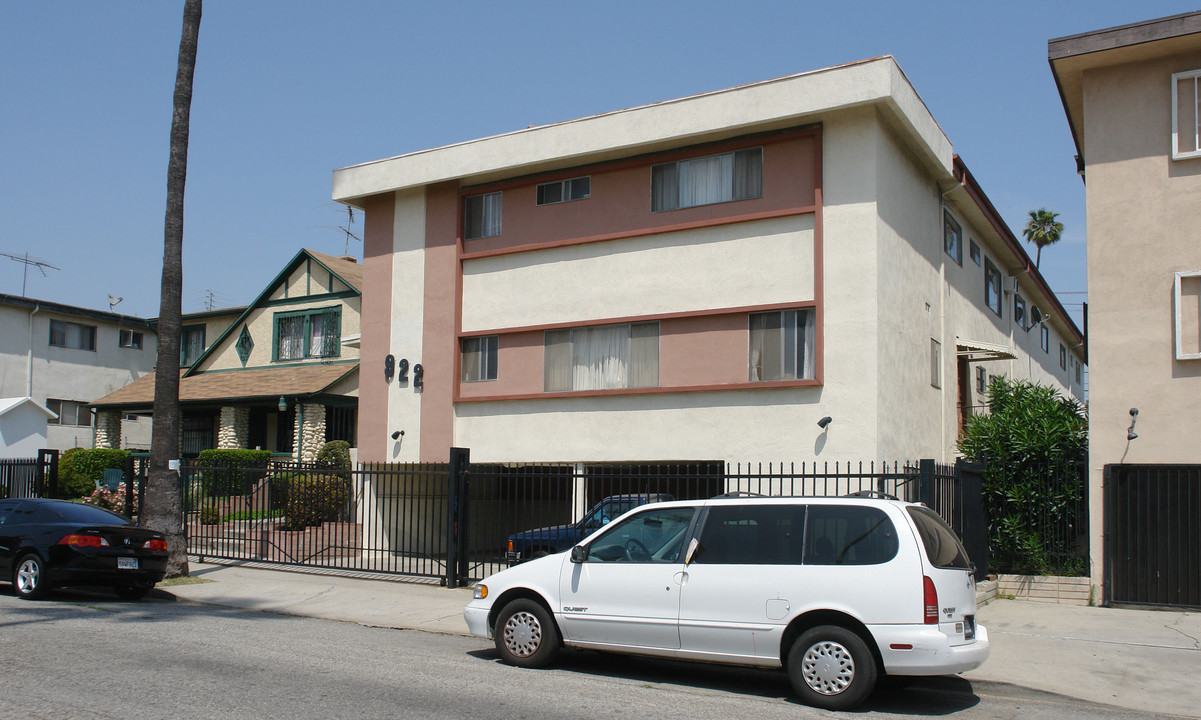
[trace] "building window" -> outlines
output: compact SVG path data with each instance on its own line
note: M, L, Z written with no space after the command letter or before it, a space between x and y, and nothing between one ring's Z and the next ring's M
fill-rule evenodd
M58 415L57 419L48 419L48 424L87 427L91 426L91 413L86 403L59 399L46 399L47 408Z
M1018 327L1024 330L1026 329L1026 302L1020 294L1014 293L1014 300L1013 321Z
M1178 159L1201 157L1201 96L1198 92L1201 69L1172 74L1172 159Z
M995 265L989 260L985 259L985 296L986 304L998 317L1002 317L1002 283L1001 274Z
M815 312L812 308L750 314L749 381L754 382L809 379L815 378Z
M1066 347L1061 343L1059 346L1059 364L1061 369L1067 370L1067 356Z
M485 194L467 197L464 202L465 209L464 232L464 238L469 240L502 235L502 192L495 192Z
M143 348L143 333L125 329L119 329L119 346L123 348L128 348L140 350Z
M95 351L96 327L58 320L51 319L49 342L50 346Z
M1075 376L1075 380L1078 385L1082 383L1082 363L1075 361L1074 364Z
M278 313L274 316L275 330L274 360L298 360L312 358L337 357L340 353L340 307L334 307L283 313Z
M969 240L969 254L972 261L979 266L982 264L982 252L980 246L973 240Z
M550 392L596 390L647 387L657 387L659 380L659 323L650 322L546 331L544 338L544 390Z
M652 212L657 212L762 197L762 147L654 165L651 172Z
M931 337L930 344L930 382L933 387L938 388L942 388L942 366L941 343Z
M590 176L571 179L539 184L536 189L536 205L554 204L590 198Z
M949 212L944 210L944 249L947 255L951 257L957 264L962 265L962 229L958 222L953 218Z
M1175 356L1177 360L1194 360L1201 359L1201 271L1175 272L1174 285L1174 302L1173 313L1175 341Z
M980 366L976 366L976 387L977 393L982 394L986 392L987 388L987 373L984 367Z
M465 338L461 339L461 382L475 382L493 380L497 380L497 366L498 336L492 336Z
M205 348L206 330L206 325L184 326L181 336L181 367L189 367L195 363L203 353Z

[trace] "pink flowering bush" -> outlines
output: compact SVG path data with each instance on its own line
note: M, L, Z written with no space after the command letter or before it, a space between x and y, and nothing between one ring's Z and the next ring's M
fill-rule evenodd
M97 488L90 495L83 497L83 502L97 506L118 513L124 513L125 505L126 487L125 483L120 483L115 491L111 491L106 487ZM135 512L137 499L135 494L134 500Z

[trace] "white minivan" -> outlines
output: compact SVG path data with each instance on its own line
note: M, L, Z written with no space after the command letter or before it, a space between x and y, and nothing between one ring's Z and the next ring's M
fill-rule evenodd
M973 568L959 539L940 517L924 505L885 499L854 496L839 498L722 497L709 500L663 502L634 509L567 551L504 570L481 581L463 615L473 635L493 638L501 660L524 668L549 665L562 646L681 659L786 669L793 688L804 702L828 709L848 709L866 698L881 675L937 675L964 672L982 665L990 653L986 628L977 625Z

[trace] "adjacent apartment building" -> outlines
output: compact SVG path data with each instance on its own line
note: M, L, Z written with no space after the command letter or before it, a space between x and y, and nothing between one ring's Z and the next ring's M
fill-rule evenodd
M90 401L128 385L153 370L156 362L157 336L146 319L0 293L0 398L29 398L55 414L48 421L45 447L62 451L75 447L93 448L95 429ZM125 441L122 447L149 449L152 424L134 417L117 415L113 419Z
M1201 517L1201 248L1197 231L1201 195L1201 13L1191 13L1050 40L1049 59L1075 143L1087 201L1090 389L1091 543L1093 575L1106 600L1201 606L1201 548L1197 528Z
M474 461L555 462L952 458L962 417L982 410L984 388L993 375L1032 379L1080 396L1084 339L893 59L881 58L393 157L335 170L332 196L366 212L359 435L361 460L446 460L450 446L470 447Z

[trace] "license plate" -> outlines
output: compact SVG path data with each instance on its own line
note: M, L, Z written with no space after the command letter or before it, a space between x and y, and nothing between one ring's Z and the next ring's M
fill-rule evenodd
M967 641L975 638L975 625L974 616L968 615L964 617L964 636Z
M137 558L119 557L117 560L117 565L118 569L139 569L139 562Z

